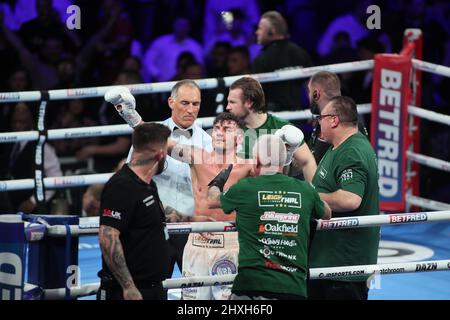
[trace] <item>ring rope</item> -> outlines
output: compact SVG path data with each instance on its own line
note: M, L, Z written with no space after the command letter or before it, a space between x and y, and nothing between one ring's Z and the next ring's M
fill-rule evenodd
M351 276L369 276L387 274L416 273L434 271L448 271L450 268L450 259L448 260L437 260L414 262L396 263L372 265L346 266L340 267L314 268L310 269L310 279L332 279ZM187 287L201 287L232 284L237 274L225 274L227 275L208 276L186 277L167 279L162 282L165 289L173 289ZM71 298L87 296L96 294L99 289L100 283L89 284L71 288L70 293ZM45 299L53 300L65 298L65 288L57 288L55 289L47 289L43 290ZM24 291L29 291L35 289L36 285L25 284Z
M450 172L450 162L435 158L427 156L420 154L418 154L408 150L407 152L407 156L409 159L426 166L438 169L444 171Z
M448 115L439 113L421 108L414 106L410 105L409 107L408 105L408 113L417 117L432 121L441 123L450 126L450 116Z
M450 204L445 203L433 200L420 197L407 194L405 199L407 203L413 205L433 210L450 210Z
M319 219L316 230L321 230L357 228L404 224L437 222L442 221L450 221L450 205L449 210L445 211L405 213L400 213L370 216L356 216L340 218L333 218L329 220L325 220ZM176 223L168 223L167 227L170 234L212 232L229 232L237 230L234 222L215 221L217 222L198 222ZM69 225L71 235L93 235L98 234L99 222L99 217L90 217L84 224L84 218L80 218L80 225ZM65 226L60 225L47 226L46 235L54 237L64 237L67 233Z
M103 136L111 136L116 135L131 134L133 130L126 124L116 125L98 126L74 128L54 129L48 130L48 140L67 139L81 138ZM21 131L19 132L8 132L0 134L0 143L10 143L20 141L35 141L39 139L38 131ZM408 112L413 115L428 120L450 125L450 116L427 110L413 106L409 106ZM272 114L287 120L300 120L309 119L313 116L309 110L304 110L302 111L293 111L275 112ZM214 117L207 117L203 118L198 118L196 123L203 127L211 127ZM358 104L358 112L362 114L370 113L371 104Z
M121 124L119 125L110 125L86 127L72 128L54 129L48 130L48 135L47 140L69 139L93 137L132 134L133 130L126 124ZM20 131L16 132L0 133L0 143L9 143L21 141L35 141L39 139L38 131ZM312 116L310 110L305 110L301 111L294 111L274 112L273 114L278 117L288 120L299 120L310 119ZM215 117L205 117L196 119L196 124L202 127L212 127L213 122ZM370 113L371 108L371 104L358 104L358 112L362 114Z
M419 60L412 58L412 63L413 67L419 70L435 74L440 75L447 77L450 77L450 68L443 65L434 64L432 63Z
M56 177L47 177L43 179L45 188L50 189L55 189L64 188L85 186L95 184L105 184L114 173L102 173L100 174L75 175ZM35 185L34 179L19 179L15 180L8 180L0 181L0 192L5 191L25 190L29 189L33 189Z
M410 273L432 271L448 271L450 268L450 259L446 260L441 260L417 262L394 263L374 265L344 266L340 267L314 268L310 269L310 279L325 279L347 277L352 275L363 276L370 276L376 274L389 274ZM163 280L163 287L167 289L173 289L183 287L195 287L229 284L234 280L236 274L227 274L229 275L189 277L185 277Z
M337 73L368 70L373 69L374 60L363 60L359 61L327 65L305 68L296 68L267 73L254 74L248 75L263 83L268 82L307 78L319 71L329 71ZM103 97L106 92L116 86L101 86L97 87L90 87L70 89L48 90L50 100L80 99L87 98ZM133 94L146 94L166 92L170 92L177 81L169 81L171 82L148 83L129 85L127 86ZM0 102L16 102L39 101L41 98L41 92L37 91L22 91L18 92L0 92ZM203 79L195 80L201 89L213 89L218 87L219 83L218 79L214 78ZM236 80L243 76L234 76L224 77L225 86L229 86Z

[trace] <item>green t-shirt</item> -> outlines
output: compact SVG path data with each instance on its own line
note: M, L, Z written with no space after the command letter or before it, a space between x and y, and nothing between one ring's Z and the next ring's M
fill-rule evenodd
M282 119L271 114L267 112L267 118L265 122L261 126L257 128L244 128L244 141L242 145L238 151L239 156L245 159L252 159L252 150L257 138L262 135L267 134L274 134L276 130L281 129L284 125L291 124L289 121Z
M360 207L356 210L343 213L333 212L332 218L351 216L376 215L380 213L379 208L378 167L375 153L370 143L364 135L359 132L346 139L337 149L329 148L320 162L312 182L317 192L331 193L340 189L359 195L362 199ZM358 228L334 230L325 230L317 232L312 242L310 256L310 268L376 264L378 251L380 231L380 227L371 227L369 228ZM336 278L336 280L361 281L368 277L350 277L348 278Z
M309 222L311 218L321 218L324 214L324 205L317 193L311 185L303 181L280 174L274 174L242 179L221 195L221 206L226 213L236 210L236 222L240 247L238 273L233 283L232 292L247 291L262 291L300 295L306 297L307 251L309 239Z

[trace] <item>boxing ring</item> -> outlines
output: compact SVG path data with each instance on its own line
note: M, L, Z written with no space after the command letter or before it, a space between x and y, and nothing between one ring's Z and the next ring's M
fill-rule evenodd
M95 244L99 221L98 217L92 218L81 218L73 216L29 216L25 214L0 215L0 285L2 299L72 299L95 294L99 285L96 281L85 284L80 284L80 273L84 273L83 266L78 264L78 255L90 248L90 256L100 264L100 251ZM48 101L102 97L111 86L101 87L40 91L0 93L0 103L40 101L36 131L0 133L0 143L11 143L21 141L37 141L35 176L27 179L0 181L0 192L34 189L38 205L45 203L45 189L70 188L105 183L113 173L51 177L43 177L43 145L48 140L80 138L131 134L132 130L127 124L119 125L47 130L44 120ZM404 233L406 229L433 230L440 224L439 235L448 237L450 228L450 204L423 198L415 192L413 179L406 186L403 199L409 209L413 208L415 212L408 212L358 217L334 218L328 221L319 220L317 228L321 232L338 229L383 226L387 236L385 241L398 240L391 229L396 229ZM311 279L325 279L351 275L369 275L376 284L380 276L410 273L419 274L450 270L450 248L448 239L445 246L440 241L436 247L440 247L439 259L429 260L434 255L429 252L421 256L416 256L410 261L399 261L374 265L310 269ZM324 70L338 73L373 70L377 59L279 71L253 75L260 83L308 78L318 71ZM418 134L416 119L424 119L450 126L450 116L427 110L416 105L420 98L420 75L412 91L412 98L407 104L408 126L412 137ZM417 165L423 165L450 173L450 162L420 154L414 146L403 149L407 178L417 176ZM235 224L228 222L168 223L169 233L212 232L236 232ZM235 274L209 277L174 278L165 280L163 284L166 289L227 284L232 283ZM450 68L415 59L414 51L406 45L400 56L407 57L415 75L426 72L450 78ZM175 82L128 85L132 94L149 94L170 91ZM242 76L219 78L196 80L201 89L225 88ZM309 110L302 111L280 112L273 114L288 120L307 120L312 116ZM358 105L358 113L363 114L373 113L372 103ZM212 127L213 117L197 119L196 123L203 127ZM42 261L52 257L48 252L57 253L58 263ZM444 290L445 298L450 299L450 293ZM56 284L52 282L52 276L59 278ZM448 275L443 285L450 284ZM418 211L418 207L434 211ZM414 145L413 137L409 142ZM83 238L90 239L83 243ZM91 273L90 279L96 278Z

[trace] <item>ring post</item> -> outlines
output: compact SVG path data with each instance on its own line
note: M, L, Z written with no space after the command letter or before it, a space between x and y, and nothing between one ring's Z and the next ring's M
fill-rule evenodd
M24 274L25 256L24 251L25 245L24 228L24 224L21 217L17 215L0 215L0 300L21 300L24 286Z
M41 287L45 292L45 289L53 289L64 288L66 292L70 291L72 286L69 280L71 270L76 266L75 270L77 270L78 262L78 236L75 236L68 241L66 237L57 238L55 237L46 237L38 242L33 242L29 244L28 282L32 284ZM38 215L42 218L50 225L79 225L79 217L75 215ZM70 297L67 293L65 297Z

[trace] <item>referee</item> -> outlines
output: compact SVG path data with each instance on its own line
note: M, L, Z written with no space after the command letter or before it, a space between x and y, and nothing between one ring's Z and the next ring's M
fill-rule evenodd
M162 286L162 281L168 277L168 248L167 243L168 235L166 227L164 210L158 195L157 187L152 178L163 171L167 154L167 140L171 133L166 126L155 123L145 123L136 127L133 133L132 140L134 150L130 163L124 165L106 184L101 198L99 240L102 256L102 269L98 274L101 280L100 289L97 295L98 300L167 300L167 293Z

